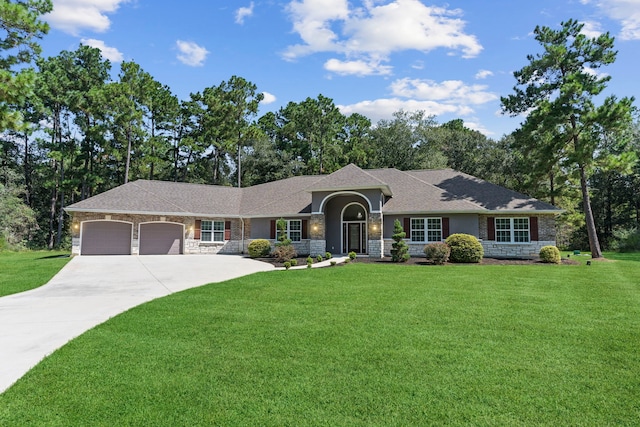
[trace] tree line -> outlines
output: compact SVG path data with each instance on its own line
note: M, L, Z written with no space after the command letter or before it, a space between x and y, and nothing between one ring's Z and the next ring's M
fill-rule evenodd
M640 152L639 123L632 118L632 99L609 97L597 108L592 99L605 88L607 79L586 71L614 62L613 39L608 34L592 40L580 35L581 25L571 20L560 31L537 27L536 36L545 50L515 75L517 83L513 94L501 99L505 113L527 115L521 128L496 140L470 129L459 119L443 123L421 111L397 111L392 118L373 123L361 114L344 115L330 98L320 94L257 116L263 96L255 84L237 75L181 100L134 61L122 62L116 78L112 78L112 64L102 57L99 49L81 45L74 51L62 51L55 57L42 58L35 40L45 35L48 27L37 18L51 9L48 0L7 2L0 11L3 27L15 26L25 33L9 31L0 43L0 71L7 76L0 84L1 165L0 202L0 230L4 244L51 248L69 246L68 219L64 207L135 179L165 180L222 185L248 186L298 175L328 174L352 162L363 168L394 167L403 170L449 167L547 201L568 211L561 217L561 243L586 248L598 235L607 248L617 230L627 230L640 225L640 167L636 159Z

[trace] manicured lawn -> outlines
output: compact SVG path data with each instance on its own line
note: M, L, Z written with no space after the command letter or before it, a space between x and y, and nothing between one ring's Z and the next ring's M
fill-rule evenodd
M21 292L38 287L48 282L70 259L68 252L56 251L24 251L20 252L0 251L0 297Z
M0 397L0 426L48 425L169 425L328 425L637 425L640 415L640 258L637 254L629 260L586 265L450 266L440 267L357 264L334 268L264 273L179 293L135 308L86 333L45 360Z

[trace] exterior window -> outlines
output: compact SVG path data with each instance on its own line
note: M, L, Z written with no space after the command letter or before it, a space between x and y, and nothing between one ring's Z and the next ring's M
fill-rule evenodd
M438 242L442 240L442 218L411 218L411 223L410 238L412 242Z
M294 242L300 242L302 239L302 220L286 220L286 229L278 232L278 237L283 232L287 238Z
M302 220L289 220L287 222L288 228L287 233L288 231L288 237L291 241L296 242L301 241L302 235Z
M224 221L204 221L204 219L201 223L201 241L206 242L224 242Z
M514 243L526 243L530 242L530 232L529 217L518 217L516 218L496 218L495 220L496 242Z
M411 218L411 230L410 237L411 241L416 242L425 242L425 222L424 218Z

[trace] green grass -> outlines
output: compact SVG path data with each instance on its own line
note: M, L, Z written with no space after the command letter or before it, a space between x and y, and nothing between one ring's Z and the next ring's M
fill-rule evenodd
M32 289L41 286L49 281L70 259L68 252L58 251L20 251L16 252L8 251L0 251L0 297Z
M330 425L524 425L637 425L640 413L640 257L637 253L631 260L568 266L544 265L460 265L440 267L351 264L346 267L265 273L185 291L135 308L92 330L51 355L0 397L0 426L47 425L73 426L78 425L270 425L277 426Z

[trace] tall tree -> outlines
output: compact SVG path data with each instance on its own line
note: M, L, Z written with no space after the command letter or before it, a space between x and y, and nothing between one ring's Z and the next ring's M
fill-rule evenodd
M535 39L543 46L543 52L527 57L529 64L513 74L517 82L513 94L501 98L503 111L512 115L529 113L521 128L528 134L551 134L554 138L529 138L536 142L535 153L556 152L563 163L577 171L580 179L585 220L591 250L593 258L601 258L602 254L591 206L588 181L594 165L601 156L610 156L608 152L602 150L604 132L614 132L628 126L631 120L632 97L619 100L614 96L607 97L599 107L594 104L594 98L604 90L610 77L597 74L596 70L615 61L614 38L607 33L594 38L589 38L581 33L583 25L574 20L561 23L561 30L538 26L534 31Z
M446 165L446 159L439 150L439 147L432 144L428 131L436 125L435 117L426 115L423 111L408 112L401 110L394 113L392 120L380 120L377 125L372 131L372 143L375 148L373 160L371 166L378 167L391 167L404 170L441 167Z
M34 71L27 67L14 67L30 63L40 54L41 50L37 40L47 33L49 28L47 24L39 19L40 15L50 12L52 8L51 0L32 0L10 1L0 1L0 49L3 53L0 57L0 130L18 127L21 120L20 112L12 111L11 105L21 104L32 91L35 79Z
M143 121L147 100L149 95L148 90L149 85L153 79L148 73L143 70L137 63L124 61L121 65L118 81L107 86L107 99L109 111L112 116L112 133L114 137L114 149L120 153L114 153L117 160L121 155L121 150L124 150L125 169L123 179L124 184L128 182L131 174L133 156L139 157L142 149L137 144L145 140L145 131Z
M241 77L233 75L227 82L223 82L218 86L218 90L223 100L225 113L225 127L228 128L230 141L236 149L237 156L236 163L237 185L241 188L242 181L241 155L243 147L247 146L254 135L252 131L252 118L257 114L259 103L265 96L261 93L257 93L257 86Z

